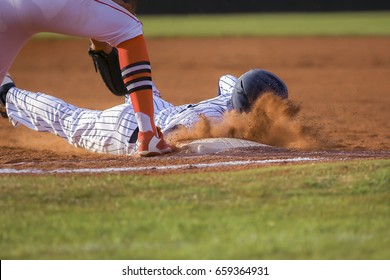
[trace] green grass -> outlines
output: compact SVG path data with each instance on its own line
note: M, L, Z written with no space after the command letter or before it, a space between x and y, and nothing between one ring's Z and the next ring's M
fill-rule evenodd
M352 12L314 13L310 13L240 14L202 15L194 15L174 16L170 15L156 16L139 16L143 23L144 32L147 37L198 37L233 36L390 36L390 11L388 12ZM67 36L43 33L36 36L39 38L63 38Z
M311 164L276 167L268 167L236 172L159 175L149 176L116 174L95 176L1 176L0 184L0 259L390 259L390 233L390 160L359 161L330 164Z
M269 14L241 14L219 15L164 16L148 16L140 17L144 24L144 30L146 35L150 37L165 37L186 36L190 37L201 36L325 36L341 36L372 35L390 35L390 12L384 12L370 13L366 12L360 13L291 13Z

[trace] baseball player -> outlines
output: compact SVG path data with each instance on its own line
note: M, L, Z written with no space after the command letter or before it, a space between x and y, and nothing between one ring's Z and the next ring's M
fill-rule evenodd
M135 0L79 0L75 1L63 0L0 0L0 82L4 79L15 58L25 43L34 35L40 32L49 32L91 38L91 46L89 53L107 86L115 95L122 95L129 94L134 112L134 120L139 128L138 139L139 143L137 153L142 156L153 156L171 152L172 148L165 141L161 132L156 129L154 118L154 111L152 89L152 75L150 61L142 29L142 24L134 14ZM115 74L116 68L119 74Z
M0 87L0 104L3 108L3 114L8 116L14 126L22 125L37 131L50 132L63 138L76 147L81 147L94 152L122 155L136 155L139 133L139 129L136 119L136 114L132 103L126 95L125 103L103 111L85 109L74 106L54 97L41 93L35 93L17 88L8 74ZM248 111L260 95L266 92L271 92L283 98L288 98L287 88L282 80L272 73L261 69L252 69L238 78L232 75L224 75L219 79L217 96L194 104L175 106L161 98L160 93L156 87L152 84L153 91L154 111L156 123L159 129L168 134L180 126L191 128L203 115L213 123L221 120L224 112L235 109L240 112Z

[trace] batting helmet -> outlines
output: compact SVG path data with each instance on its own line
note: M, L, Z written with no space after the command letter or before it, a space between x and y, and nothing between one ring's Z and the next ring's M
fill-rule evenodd
M287 87L283 81L273 73L260 69L253 69L240 76L232 92L232 104L234 109L240 112L249 111L252 105L258 97L267 92L272 93L283 98L288 98L288 91Z

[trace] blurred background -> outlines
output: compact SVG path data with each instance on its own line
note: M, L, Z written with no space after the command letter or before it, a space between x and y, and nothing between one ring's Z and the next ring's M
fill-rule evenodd
M270 1L252 0L200 0L194 1L172 0L138 0L138 14L183 14L226 13L248 13L271 12L309 12L344 11L373 11L390 10L390 1L384 0L299 0L274 0Z

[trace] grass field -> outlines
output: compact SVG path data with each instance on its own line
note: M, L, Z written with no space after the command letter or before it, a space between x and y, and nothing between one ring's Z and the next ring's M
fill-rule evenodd
M203 36L333 36L390 35L390 12L364 12L362 13L292 13L268 14L241 14L223 15L217 16L213 15L169 16L148 16L140 17L144 25L145 34L152 37Z
M236 172L165 175L146 176L136 175L74 176L4 176L0 181L0 259L7 259L330 259L389 259L390 233L390 160L327 164L312 164L265 168Z
M390 160L373 161L367 160L341 163L325 163L270 167L236 172L163 175L126 175L116 174L96 176L79 175L59 176L1 175L0 183L0 259L389 259L390 235ZM157 17L142 17L147 36L361 36L390 36L390 12L377 13L278 14L213 16ZM53 34L43 34L38 37L45 38Z
M331 13L291 13L269 14L241 14L219 15L198 15L176 16L139 16L143 24L144 32L147 37L204 37L227 36L368 36L390 36L390 11L388 12L361 12L339 13L335 12ZM61 35L44 33L36 36L42 38L65 37Z

